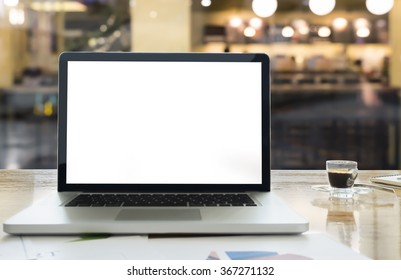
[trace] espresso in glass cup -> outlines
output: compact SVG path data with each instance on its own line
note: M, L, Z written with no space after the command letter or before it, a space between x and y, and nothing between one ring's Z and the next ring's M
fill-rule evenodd
M358 173L357 162L353 161L345 160L327 160L326 163L326 167L328 178L330 184L331 190L331 195L335 197L346 198L351 198L353 195L353 188L356 177L357 179Z

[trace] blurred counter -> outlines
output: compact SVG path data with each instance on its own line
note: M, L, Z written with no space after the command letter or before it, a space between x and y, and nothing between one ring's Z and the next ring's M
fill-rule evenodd
M50 85L46 86L42 85L17 85L10 88L0 90L0 116L24 116L39 115L50 116L55 115L57 111L58 89L57 85Z

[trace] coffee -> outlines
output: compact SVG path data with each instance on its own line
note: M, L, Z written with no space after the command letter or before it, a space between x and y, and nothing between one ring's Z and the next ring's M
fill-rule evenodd
M354 180L352 170L329 170L328 173L328 178L331 186L337 188L348 188L353 186Z

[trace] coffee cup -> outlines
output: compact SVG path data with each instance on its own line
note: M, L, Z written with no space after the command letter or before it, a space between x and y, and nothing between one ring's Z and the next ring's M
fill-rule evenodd
M353 196L353 188L356 177L357 179L358 173L357 162L353 161L345 160L327 160L326 163L326 169L331 190L331 195L335 197L344 198L349 198Z

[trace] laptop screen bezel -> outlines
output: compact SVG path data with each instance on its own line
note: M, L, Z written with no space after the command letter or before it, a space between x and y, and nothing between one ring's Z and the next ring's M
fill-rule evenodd
M270 62L269 57L265 54L254 54L248 53L244 54L228 53L136 53L120 52L116 53L112 52L105 53L83 52L65 52L60 55L59 60L59 82L58 115L58 191L63 192L67 191L80 192L232 192L255 191L270 191L271 176L270 147L270 106L271 102L270 97ZM75 184L67 183L67 130L68 66L68 61L131 61L186 62L254 62L261 63L261 83L262 137L262 180L261 184L97 184Z

